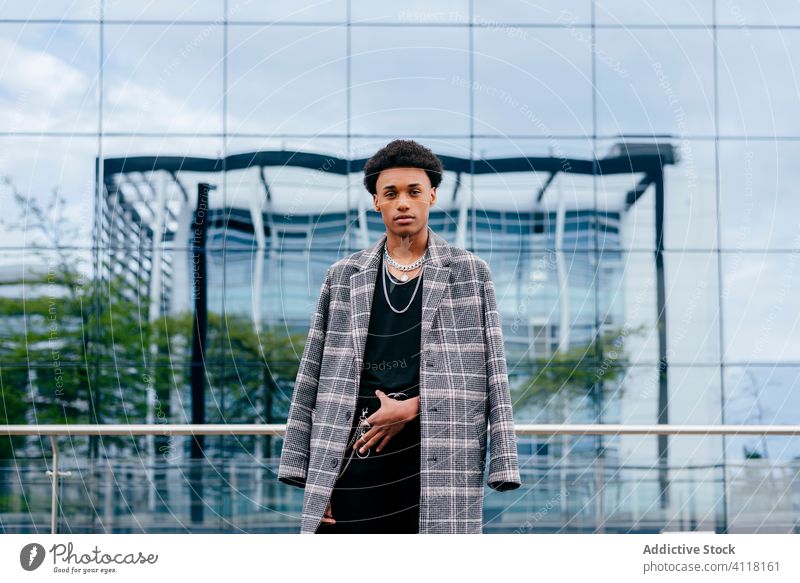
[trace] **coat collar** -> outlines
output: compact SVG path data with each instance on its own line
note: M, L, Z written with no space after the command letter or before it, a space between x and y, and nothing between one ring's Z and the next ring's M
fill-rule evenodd
M378 273L378 266L386 238L385 232L379 240L363 253L356 263L358 269L350 275L351 320L354 355L357 365L356 395L357 395L373 299ZM449 284L451 269L450 264L452 255L449 244L428 226L428 247L430 258L424 268L421 288L422 296L422 308L420 353L424 356L427 338L444 294Z

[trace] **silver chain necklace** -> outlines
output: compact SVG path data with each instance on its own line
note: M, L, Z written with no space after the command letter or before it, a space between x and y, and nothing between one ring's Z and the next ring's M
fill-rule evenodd
M411 264L405 265L398 262L389 255L387 246L384 244L384 259L390 264L397 269L404 272L400 278L402 282L408 281L409 278L406 272L415 270L428 259L428 248L423 255Z
M416 277L417 283L414 287L414 293L411 294L411 298L408 302L407 306L401 310L399 310L393 306L391 301L389 298L389 293L386 288L387 288L386 279L389 275L389 266L384 263L383 266L383 295L386 299L386 302L395 314L401 314L408 310L414 302L414 298L415 298L419 289L419 284L422 279L422 275L425 271L425 265L424 262L418 276Z

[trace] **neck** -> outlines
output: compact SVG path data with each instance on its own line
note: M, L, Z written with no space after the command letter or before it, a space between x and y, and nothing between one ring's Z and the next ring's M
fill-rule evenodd
M406 264L411 263L423 255L426 249L428 242L428 226L414 234L406 235L398 235L387 231L386 247L391 257L397 261Z

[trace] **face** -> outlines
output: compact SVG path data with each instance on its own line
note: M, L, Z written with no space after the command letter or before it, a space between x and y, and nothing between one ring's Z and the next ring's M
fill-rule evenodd
M377 193L373 195L375 210L381 213L385 225L388 231L401 236L411 235L427 228L430 207L434 205L436 198L436 188L431 186L430 180L423 169L402 167L383 170L379 175L376 186ZM409 218L399 218L404 216Z

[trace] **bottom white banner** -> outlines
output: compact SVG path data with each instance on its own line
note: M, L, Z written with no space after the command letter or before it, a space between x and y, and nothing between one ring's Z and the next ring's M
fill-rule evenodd
M185 581L254 581L316 579L327 582L370 580L409 583L409 576L425 576L416 583L442 577L446 581L508 578L521 581L560 581L574 577L588 582L661 581L800 581L800 537L780 534L718 535L707 533L674 533L646 535L574 534L422 535L351 535L329 536L238 534L0 535L0 581L77 581L142 582L186 577Z

